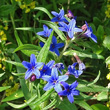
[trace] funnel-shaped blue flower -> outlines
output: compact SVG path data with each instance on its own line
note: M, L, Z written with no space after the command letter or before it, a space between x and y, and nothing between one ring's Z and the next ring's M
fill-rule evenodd
M74 75L77 79L83 72L82 70L76 70L75 67L77 63L73 63L73 64L68 66L68 74Z
M64 10L62 9L61 8L60 13L58 13L54 11L50 12L55 16L51 21L54 22L63 22L63 21L68 23L68 22L64 16Z
M43 30L45 30L37 33L37 34L45 37L49 37L52 31L52 29L47 29L49 28L45 25L43 25Z
M78 84L78 82L76 81L74 82L70 85L69 85L65 82L61 82L61 83L64 87L66 89L58 93L58 95L63 96L67 96L68 100L72 103L74 102L74 100L73 96L75 95L79 95L79 91L77 90L76 89L76 88Z
M41 77L45 75L51 75L51 70L55 61L51 60L53 61L51 61L45 65L44 63L44 65L40 72L41 74L40 78Z
M74 36L74 32L82 32L82 29L78 28L75 27L76 23L76 21L77 20L73 19L68 23L70 24L67 24L63 22L59 23L61 26L60 28L59 26L59 30L66 32L67 32L67 33L69 37L69 38L73 38Z
M51 76L45 75L46 76L42 76L42 79L48 82L45 86L44 89L46 91L52 88L54 88L56 92L58 92L62 91L62 89L60 85L60 82L65 81L68 79L68 75L66 75L58 76L58 73L57 68L53 67L55 68L52 68L52 71Z
M34 54L31 54L30 61L30 63L25 61L22 62L22 63L27 70L25 75L25 79L31 78L29 77L33 74L35 74L37 79L38 78L40 77L40 71L38 69L44 64L40 62L36 62L36 58Z
M85 21L87 28L86 32L84 34L88 37L90 37L96 44L97 42L97 38L93 33L93 32L92 28L88 26L87 22Z

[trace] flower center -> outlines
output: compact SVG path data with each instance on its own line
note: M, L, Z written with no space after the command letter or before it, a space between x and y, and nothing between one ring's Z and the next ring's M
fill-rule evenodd
M52 44L52 48L55 48L55 46L56 45Z

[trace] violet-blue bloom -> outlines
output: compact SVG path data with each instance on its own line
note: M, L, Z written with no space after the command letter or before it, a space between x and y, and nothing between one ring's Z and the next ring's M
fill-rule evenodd
M62 75L62 70L65 68L63 64L64 63L58 63L56 64L55 65L55 66Z
M64 16L64 10L62 9L61 8L60 13L58 13L54 11L50 12L55 16L51 21L54 22L63 22L63 21L68 23L68 22Z
M40 62L36 62L36 58L34 54L31 54L30 59L30 63L26 61L23 61L22 63L27 70L25 75L25 79L31 78L29 77L33 74L35 74L37 79L40 77L40 73L39 68L44 64Z
M43 25L43 30L45 31L37 32L37 34L45 37L49 37L52 31L52 29L50 29L45 25Z
M60 85L60 82L65 81L68 79L68 75L66 75L58 76L58 73L57 68L53 67L55 68L52 68L52 72L50 77L49 75L42 76L42 79L48 82L44 87L45 92L46 91L52 88L54 88L56 92L58 92L62 91L62 89Z
M75 67L77 64L78 63L73 63L73 64L68 66L68 74L74 75L77 79L83 72L82 70L76 70Z
M78 28L76 28L76 21L77 20L73 19L68 23L70 24L67 24L63 22L59 23L61 26L60 28L59 26L59 30L66 32L67 32L67 33L69 37L69 38L73 38L74 36L74 32L82 32L82 29Z
M45 63L42 69L40 71L41 75L40 73L41 76L40 77L44 76L45 75L51 75L51 70L53 66L55 61L51 60L53 61L51 61L45 65Z
M62 91L58 93L58 95L63 96L67 96L68 100L72 103L74 102L74 100L73 96L75 95L79 95L79 91L77 90L76 89L76 88L78 84L78 82L76 81L74 82L70 85L67 84L69 83L63 82L60 83L64 86L65 90Z
M88 37L90 37L96 44L97 42L97 38L93 33L93 32L92 28L88 26L87 22L85 21L87 28L86 32L84 34Z
M57 40L55 36L53 36L51 45L50 46L50 51L55 52L59 57L60 54L58 49L63 47L64 45L64 43L57 43ZM44 45L44 43L42 42L40 42L40 46L43 47Z

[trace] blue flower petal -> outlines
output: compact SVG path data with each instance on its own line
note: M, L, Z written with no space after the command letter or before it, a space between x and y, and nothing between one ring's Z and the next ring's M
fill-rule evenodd
M64 45L64 43L59 43L55 46L58 48L62 48Z
M60 92L59 91L58 95L63 96L67 96L68 93L67 90L64 90Z
M62 89L59 83L55 84L54 88L57 93L61 91L62 91Z
M68 34L69 38L73 38L74 37L74 33L71 31L69 31Z
M63 27L59 27L58 29L62 31L67 32L67 30Z
M68 94L70 95L67 95L67 97L70 102L71 103L75 102L74 101L73 95L72 94Z
M44 65L43 64L42 62L37 62L35 66L36 67L39 69L40 68Z
M58 13L54 11L50 12L55 16L58 16Z
M39 43L42 48L44 45L44 44L45 43L41 42Z
M82 29L78 28L74 28L74 32L82 32Z
M52 42L54 45L57 44L57 40L55 36L52 37Z
M70 89L73 89L77 87L78 86L78 82L76 81L74 82L70 85Z
M24 67L28 69L33 67L31 65L29 62L23 61L22 63Z
M60 54L58 49L57 48L54 50L57 55L59 56Z
M91 37L91 38L96 44L97 42L97 38L92 32Z
M58 79L58 73L57 68L53 67L55 68L52 68L52 72L51 75L54 79Z
M75 90L71 92L73 93L71 94L75 95L79 95L79 91L77 90Z
M50 81L51 76L47 75L44 75L43 77L42 75L42 79L46 81Z
M32 75L33 71L32 69L28 69L25 74L25 79L27 79Z
M36 33L41 36L42 36L46 33L43 31L39 32Z
M55 86L51 83L47 83L44 87L43 90L47 91L48 90L54 87Z
M65 16L64 15L64 11L65 10L61 9L59 15Z
M53 59L52 61L48 62L47 65L49 68L52 68L55 62Z
M48 32L49 29L48 28L46 25L43 25L44 32Z
M69 87L68 83L64 82L61 82L61 83L65 89L69 89L70 85Z
M34 54L31 54L30 58L30 62L34 68L36 62L36 58Z
M60 75L58 81L61 82L61 81L65 81L69 78L68 75L62 75L61 77Z
M33 72L36 76L37 79L41 78L40 77L40 71L38 69L34 69L34 72Z

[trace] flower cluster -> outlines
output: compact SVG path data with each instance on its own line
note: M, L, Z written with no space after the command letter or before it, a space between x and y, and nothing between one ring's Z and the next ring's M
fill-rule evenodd
M3 26L5 25L0 25L0 42L8 40L7 39L5 31L8 30L8 26L7 25Z
M63 63L59 63L53 64L56 62L53 60L50 61L46 64L45 64L41 62L36 62L36 58L34 54L31 55L30 59L30 63L25 61L22 62L22 63L27 70L25 76L26 81L28 79L31 81L35 81L36 79L40 79L40 78L47 82L43 89L46 91L52 88L54 88L56 92L57 92L59 96L67 96L68 99L72 104L74 101L73 95L79 95L79 91L75 89L78 85L78 83L77 81L73 82L70 86L67 82L64 81L67 81L70 75L74 75L75 78L78 78L83 72L86 68L84 64L77 55L78 54L74 53L74 57L75 57L77 62L75 62L71 65L68 66L68 69L64 75L63 72L63 71L65 68ZM90 38L96 43L97 43L97 38L93 33L92 28L88 26L87 22L85 20L85 25L80 28L79 29L76 25L76 19L73 15L71 11L69 10L67 15L66 16L71 20L67 20L65 17L64 11L62 8L59 13L58 13L54 11L50 12L56 17L54 17L50 20L59 26L58 29L63 32L65 32L67 39L69 42L70 44L76 37L80 37L81 33L83 36L83 37ZM65 46L64 49L62 52L66 51L64 50L69 46L65 45L67 46L64 45L64 43L57 43L57 38L53 35L49 50L56 53L55 54L59 57L58 58L62 57L60 55L59 48L63 48L61 47ZM53 29L49 29L44 23L43 27L43 31L37 32L36 34L47 38L50 36ZM43 47L45 43L41 42L40 42L40 46ZM79 67L79 69L76 69L77 64ZM60 72L60 76L59 74Z
M52 88L54 88L56 92L57 92L59 96L67 96L70 102L72 103L74 101L73 96L74 95L79 95L79 91L77 90L76 89L76 88L78 84L78 82L76 81L70 85L65 82L69 77L69 75L73 75L77 78L84 72L81 70L76 70L75 67L77 63L73 63L73 64L68 66L68 70L66 74L64 75L63 75L62 71L66 67L64 67L63 63L60 63L54 64L55 62L54 60L50 61L46 64L45 64L41 62L36 62L36 58L34 54L33 53L30 57L30 63L26 61L23 61L22 63L27 70L25 76L26 81L28 78L31 81L35 81L37 79L41 79L39 78L44 79L42 80L49 82L44 86L44 90L46 91ZM62 87L62 85L65 89L63 91ZM60 73L61 75L62 73L62 75L59 76L59 74ZM58 74L58 70L59 72L59 73Z
M73 40L74 39L76 38L74 37L78 37L82 36L84 37L91 38L96 44L97 42L97 38L93 33L93 32L92 28L88 26L87 22L85 20L85 24L80 28L79 29L76 25L76 16L75 18L70 10L69 10L67 15L66 15L69 19L70 17L70 22L65 18L64 14L64 10L62 8L59 13L58 13L54 11L50 12L56 17L52 18L52 20L51 21L56 23L61 27L57 28L63 32L66 32L67 40L68 38ZM57 43L57 40L55 36L53 36L51 45L50 46L50 51L54 52L59 56L60 54L58 50L58 49L63 47L64 45L64 43ZM52 29L50 29L45 25L43 25L43 31L39 32L37 32L37 36L38 35L45 37L49 37L52 31ZM40 46L43 47L44 45L44 43L42 42L40 42Z

